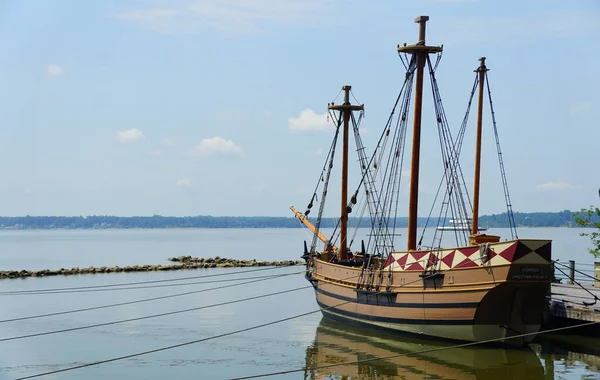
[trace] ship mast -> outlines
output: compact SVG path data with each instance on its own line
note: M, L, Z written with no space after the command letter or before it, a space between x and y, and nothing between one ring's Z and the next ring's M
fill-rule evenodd
M342 173L341 196L341 210L339 259L344 260L348 259L347 237L348 207L348 173L349 129L349 124L351 113L354 111L360 111L364 110L364 105L350 105L350 95L351 85L346 85L341 88L344 92L344 103L341 105L336 105L332 104L328 105L328 110L339 110L343 115L343 136L342 159Z
M398 46L397 51L412 54L416 59L416 79L413 134L410 182L409 208L408 219L408 241L407 250L416 250L418 198L419 181L420 146L421 128L422 100L423 76L424 68L428 54L441 52L443 47L425 46L426 24L430 17L426 16L420 16L415 19L415 23L419 23L419 39L417 43L413 45Z
M482 128L483 101L484 93L485 76L488 70L485 64L486 57L479 58L480 66L474 71L478 73L479 79L478 110L477 120L476 143L475 162L473 200L472 230L470 235L474 236L478 234L479 197L480 189L481 154Z

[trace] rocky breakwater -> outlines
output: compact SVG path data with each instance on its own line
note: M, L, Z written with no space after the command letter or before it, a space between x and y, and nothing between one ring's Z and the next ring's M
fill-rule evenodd
M217 257L213 258L196 258L189 256L180 256L167 259L178 264L172 264L162 265L158 264L154 265L114 266L91 267L83 268L75 267L68 269L63 268L56 270L45 269L36 271L22 270L14 270L0 271L0 279L10 279L32 277L40 277L64 275L73 275L94 274L109 273L132 272L167 271L193 269L222 268L247 267L289 266L300 265L304 265L303 261L268 261L246 260L240 260Z

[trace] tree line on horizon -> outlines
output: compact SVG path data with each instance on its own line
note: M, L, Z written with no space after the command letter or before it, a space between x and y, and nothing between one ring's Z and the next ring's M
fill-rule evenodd
M301 226L300 222L294 217L266 217L262 216L250 217L220 216L194 216L184 217L162 216L158 215L126 217L94 215L95 216L40 216L0 217L0 229L78 229L129 228L296 228ZM515 224L519 227L577 227L573 211L565 210L557 212L514 213ZM480 226L490 228L501 228L509 226L507 213L484 215L479 218ZM421 228L426 225L433 227L437 225L437 219L418 218L418 224ZM321 228L331 228L336 226L338 220L334 218L323 218ZM395 220L397 228L407 228L408 221L406 217L400 217ZM358 224L360 219L356 218L349 218L349 226L354 227ZM361 227L369 227L369 218L362 218Z

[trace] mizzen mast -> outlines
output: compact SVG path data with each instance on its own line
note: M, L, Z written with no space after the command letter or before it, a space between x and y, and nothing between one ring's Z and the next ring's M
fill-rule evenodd
M480 66L474 71L478 73L479 79L478 108L477 121L476 141L475 164L474 179L473 202L472 227L471 236L478 235L479 196L480 194L480 182L481 160L482 125L483 103L485 79L486 73L488 70L485 64L486 57L479 58Z
M344 103L341 105L334 105L332 102L328 107L329 110L339 110L343 115L343 136L342 159L342 175L341 198L340 242L339 253L339 260L344 260L348 259L347 237L348 207L348 165L349 125L351 113L354 111L360 111L364 110L364 105L354 105L350 104L350 95L351 85L346 85L341 88L344 92Z
M410 175L410 188L408 222L408 243L407 250L416 250L418 199L419 181L420 146L421 128L422 102L423 74L427 56L429 54L442 52L442 47L428 46L425 43L426 29L426 23L430 18L427 16L419 16L414 21L420 25L419 34L419 39L417 43L413 45L398 46L397 50L400 52L411 54L416 58L416 68L417 74L416 79L413 134L412 143L411 174Z

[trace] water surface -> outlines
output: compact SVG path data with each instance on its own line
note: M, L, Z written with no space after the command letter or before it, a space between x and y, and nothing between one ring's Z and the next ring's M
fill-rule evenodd
M323 319L318 312L269 326L174 349L45 377L49 379L96 379L115 378L140 379L223 379L297 369L301 371L273 377L289 379L422 379L599 379L600 341L593 339L581 340L560 336L540 340L524 350L467 348L421 353L417 352L442 347L447 343L388 335L368 330L349 329ZM57 334L0 342L0 378L10 379L201 339L317 310L313 292L301 273L286 277L156 301L30 320L0 323L0 339L155 314L242 299L287 289L305 288L290 293L179 314ZM1 231L0 236L0 269L26 269L164 263L167 257L180 255L229 257L244 259L296 259L301 253L305 233L301 229L193 230L18 231ZM234 284L230 282L95 292L51 294L0 295L0 320L141 299ZM227 275L204 280L231 279L277 273L301 272L302 267L286 267L253 273L240 273L253 268L222 268L169 272L121 273L7 280L0 281L0 292L19 290L90 286L219 274ZM521 231L521 237L549 237L554 239L554 255L564 261L572 258L589 264L593 261L585 253L586 241L573 229L530 229ZM361 361L362 363L323 368L324 365ZM363 362L380 356L399 356L395 358Z

